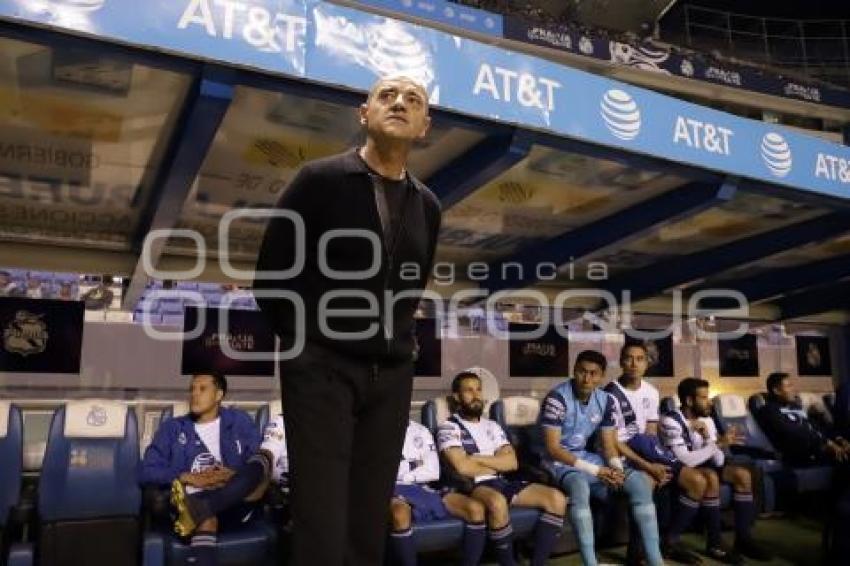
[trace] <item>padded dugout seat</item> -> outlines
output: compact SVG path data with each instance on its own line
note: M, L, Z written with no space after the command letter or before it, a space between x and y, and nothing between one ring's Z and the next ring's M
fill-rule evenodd
M89 399L68 402L53 414L39 484L38 510L39 520L37 553L38 563L53 566L88 564L127 564L129 557L137 557L139 548L139 517L141 497L136 474L139 457L139 439L135 413L122 403L108 400Z

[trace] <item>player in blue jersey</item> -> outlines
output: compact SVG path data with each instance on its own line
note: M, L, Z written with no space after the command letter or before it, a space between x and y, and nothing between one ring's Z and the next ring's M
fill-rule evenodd
M518 468L517 455L499 424L482 416L484 405L480 377L472 371L463 371L454 378L452 385L453 397L459 409L449 420L441 425L438 432L438 446L446 461L455 471L473 482L471 497L483 503L486 509L489 534L499 566L515 566L513 547L513 531L508 507L513 506L537 508L543 512L537 524L533 542L534 550L531 562L532 566L545 564L563 528L566 499L559 490L540 484L508 479L504 475Z
M486 543L485 509L482 503L461 493L446 491L442 493L432 488L428 484L439 480L440 472L439 458L433 437L427 427L410 420L407 429L394 492L390 507L392 525L391 540L391 549L397 564L401 566L414 566L416 562L416 550L412 535L412 523L439 520L455 516L465 522L461 564L465 566L474 566L479 563Z
M560 486L570 497L569 514L578 539L583 564L593 566L597 564L594 546L594 534L589 500L591 496L605 500L612 489L622 489L627 493L635 521L639 529L647 563L653 566L664 564L660 550L655 507L652 496L652 483L645 473L625 466L618 453L614 411L614 398L597 387L607 368L606 358L600 352L585 350L578 355L574 368L574 377L557 386L545 398L540 416L546 452L544 462ZM603 454L598 453L587 442L599 430Z

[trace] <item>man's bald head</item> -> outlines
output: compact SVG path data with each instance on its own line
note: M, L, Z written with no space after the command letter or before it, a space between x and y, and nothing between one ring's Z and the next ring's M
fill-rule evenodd
M381 88L387 85L392 85L401 88L412 88L417 91L424 99L427 105L428 97L427 91L423 83L409 76L402 73L395 73L378 78L373 84L369 91L367 100L367 104Z
M367 137L373 140L393 140L405 144L409 144L425 137L430 127L429 107L427 93L423 85L411 77L403 75L381 77L373 86L365 103L361 105L360 112L361 123L366 127Z

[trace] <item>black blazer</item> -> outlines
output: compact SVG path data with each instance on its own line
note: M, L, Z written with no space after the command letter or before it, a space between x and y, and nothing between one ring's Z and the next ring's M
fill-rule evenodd
M439 201L426 186L408 174L409 191L399 224L397 242L390 257L385 247L382 226L369 169L354 149L344 153L306 163L285 190L276 206L299 214L304 222L303 269L289 279L279 280L257 276L253 286L255 290L271 289L292 292L304 302L304 320L296 320L297 311L292 300L256 298L273 331L287 344L298 333L304 333L307 342L316 342L341 353L377 362L411 361L413 349L413 316L432 267L441 218ZM296 265L295 225L287 219L272 219L267 228L257 262L257 271L286 270ZM318 245L323 234L337 229L364 229L373 233L379 242L379 262L375 257L375 247L363 237L332 238L325 247L326 267L340 272L367 271L377 263L377 268L365 276L352 279L330 277L320 269ZM351 340L332 337L321 327L320 312L323 299L330 291L347 295L327 302L322 310L359 309L369 311L355 318L325 316L326 326L338 333L364 332L370 335ZM413 296L398 300L393 306L386 298L386 292L396 295L408 291ZM350 297L352 290L375 298L371 304L364 298Z

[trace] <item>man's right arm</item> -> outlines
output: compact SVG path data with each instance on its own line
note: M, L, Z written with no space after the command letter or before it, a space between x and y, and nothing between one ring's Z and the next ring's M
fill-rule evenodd
M784 416L778 406L774 404L767 404L759 410L758 421L771 441L781 453L808 456L820 454L826 450L826 439L819 434L813 429L801 422L795 423Z
M284 271L293 267L299 254L296 244L297 225L287 218L271 218L268 223L259 252L256 267L257 272L252 288L256 290L280 290L287 287L287 280L260 275L260 271ZM303 222L298 223L304 228L302 235L306 236L308 223L312 224L315 220L312 216L314 208L313 204L317 198L314 179L315 175L308 166L303 166L286 187L275 206L275 210L285 210L297 214ZM281 307L281 299L255 297L256 302L275 332L279 334L280 323L285 315ZM299 251L302 256L306 252L307 242L303 242L305 249Z
M166 424L158 429L151 443L146 449L140 466L139 483L146 485L168 485L179 476L180 472L173 467L171 462L172 450L174 439L171 431L172 427Z
M446 460L454 470L463 476L473 480L477 477L492 475L498 475L498 471L479 462L470 457L462 448L457 447L454 447L443 450L443 454Z
M438 430L437 439L438 447L446 461L456 472L463 476L474 480L477 476L494 475L498 474L498 471L486 465L471 458L462 447L461 433L458 426L447 422L440 426Z

